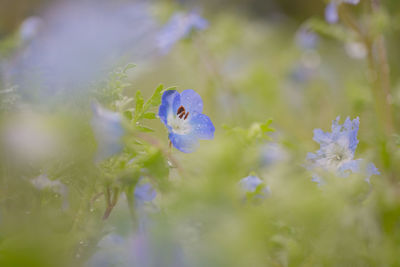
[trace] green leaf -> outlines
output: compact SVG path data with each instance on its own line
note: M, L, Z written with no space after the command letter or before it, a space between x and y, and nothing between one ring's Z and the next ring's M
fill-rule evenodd
M156 114L153 112L147 112L149 113L145 113L143 116L143 118L148 119L156 119Z
M261 130L265 133L268 132L273 132L276 130L273 128L269 127L272 122L272 119L270 119L265 123L260 125Z
M164 87L161 83L156 89L155 91L148 101L149 102L151 106L157 106L161 104L162 92Z
M136 67L136 65L132 63L128 63L124 68L123 71L124 73L129 70L135 67Z
M135 121L137 121L140 117L143 110L144 100L143 98L140 90L139 89L136 93L135 100Z
M137 125L136 124L136 128L140 131L145 132L153 132L155 131L151 128L145 126Z
M128 110L123 113L125 117L129 120L132 120L133 116L131 111Z

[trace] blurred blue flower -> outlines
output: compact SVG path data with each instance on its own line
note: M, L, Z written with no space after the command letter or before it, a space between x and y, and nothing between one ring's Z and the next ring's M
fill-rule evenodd
M270 188L267 186L265 186L262 180L256 176L251 175L241 179L239 183L243 191L247 193L252 193L256 192L257 189L261 193L256 195L256 198L263 198L267 196L270 192Z
M205 30L208 26L208 21L199 15L196 11L193 11L189 13L184 13L180 12L174 14L164 27L162 28L157 37L157 43L159 48L161 52L165 54L169 52L175 43L184 38L193 30Z
M171 238L156 238L149 233L151 232L138 232L138 233L122 236L118 234L111 233L103 237L98 244L98 249L91 258L87 262L87 267L109 267L113 266L124 267L156 267L160 266L167 267L178 267L189 266L183 253L182 249L176 241Z
M18 84L23 96L28 98L32 91L32 80L38 85L34 94L42 93L42 102L47 101L44 97L49 97L63 93L69 96L77 94L81 95L83 91L88 89L93 81L103 79L114 65L124 64L128 62L144 63L156 58L158 48L154 40L159 30L151 11L152 6L149 1L50 1L40 18L32 17L25 20L21 25L19 35L25 47L4 65L7 79L10 84ZM63 97L64 101L70 100Z
M359 127L359 118L352 120L348 117L346 119L343 125L339 124L340 117L337 117L332 124L332 132L325 132L320 129L314 129L314 140L320 144L320 149L315 153L308 153L307 158L312 164L311 168L317 168L330 171L342 177L346 177L351 173L356 173L360 172L360 166L363 160L361 159L354 159L354 154L359 142L357 138L357 135ZM368 178L373 174L379 174L374 165L373 168L369 167L370 170ZM314 176L312 181L320 182L322 178Z
M43 26L43 22L41 18L39 17L32 16L25 19L21 24L19 31L19 35L21 39L22 42L28 42L32 40L32 39L36 37L40 30Z
M158 208L151 202L157 197L157 193L150 182L146 181L142 178L141 178L136 186L134 191L135 205L137 215L138 223L138 229L139 233L144 232L151 226L153 222L149 217L149 213L153 213L158 211Z
M122 118L119 113L113 112L102 107L98 104L94 103L92 105L93 115L91 123L98 146L98 153L95 160L99 161L105 159L121 151L123 146L122 147L121 139L124 134L124 129L122 125Z
M150 183L143 183L145 184L136 185L134 192L135 200L138 202L148 202L154 200L157 194L157 193Z
M89 260L87 264L88 267L99 267L122 266L128 266L129 256L127 246L129 246L128 240L117 234L111 233L101 239L98 244L98 249Z
M162 102L159 108L158 116L168 129L170 142L174 145L174 147L183 152L188 153L195 151L199 144L198 139L208 140L213 139L215 129L213 124L208 116L202 114L203 104L201 97L192 89L187 89L180 94L175 90L171 90L165 91L162 97Z
M327 22L333 24L333 23L337 23L339 18L338 13L338 6L342 3L346 3L354 5L356 5L361 1L359 0L331 0L329 4L326 6L325 11L325 18Z
M319 39L317 34L309 28L304 26L303 26L297 31L295 37L295 41L298 46L303 49L315 49L318 43Z
M261 147L261 162L263 166L270 166L280 162L283 162L289 159L289 155L288 153L283 146L278 143L269 143L262 146Z

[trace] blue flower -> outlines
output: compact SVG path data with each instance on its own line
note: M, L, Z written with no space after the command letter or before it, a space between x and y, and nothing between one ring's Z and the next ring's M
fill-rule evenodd
M282 162L287 161L289 157L288 153L283 146L282 146L278 143L270 143L263 145L261 148L261 164L264 166L269 166Z
M34 39L40 31L43 26L43 22L41 18L40 17L36 17L32 16L34 17L29 17L23 21L20 27L19 32L20 37L23 42L28 42Z
M199 144L198 139L208 140L213 139L215 129L213 124L208 116L202 114L203 104L201 97L192 89L187 89L180 94L175 90L169 90L165 91L162 97L162 102L159 108L158 116L168 129L170 142L174 145L174 147L183 152L188 153L195 151Z
M260 194L256 194L257 199L258 198L263 198L267 196L270 192L270 188L267 186L265 186L262 180L256 176L251 175L241 179L239 183L243 191L247 193L253 193L257 191Z
M320 149L314 153L308 153L307 158L311 163L311 169L323 169L334 173L342 177L346 177L351 173L359 173L361 168L362 159L354 159L354 154L359 142L357 138L357 135L359 127L359 118L352 120L348 117L346 119L343 125L339 124L340 117L337 117L332 124L332 132L325 132L320 129L314 129L314 140L320 144ZM372 174L380 174L372 163L370 163L367 168L367 181ZM321 182L321 178L314 175L313 181Z
M155 231L144 232L136 232L122 236L118 234L111 233L102 238L97 245L97 250L87 262L85 266L92 267L109 267L113 266L124 267L133 267L131 266L148 267L160 266L167 267L179 267L190 266L184 253L182 248L176 240L172 237L165 237L161 238L160 236L151 234Z
M138 183L135 187L134 194L136 211L138 219L138 232L144 232L154 223L149 216L150 213L154 213L158 211L157 207L152 201L156 198L157 194L156 190L155 190L150 182L146 181L142 178L141 178Z
M338 9L337 11L338 6L342 3L346 3L354 5L356 5L361 1L359 0L331 0L329 4L326 6L325 11L325 18L327 22L333 24L333 23L337 23L339 18L338 13Z
M162 53L168 53L176 42L185 37L194 29L201 30L205 30L208 26L208 22L197 13L197 12L193 11L189 13L175 13L172 17L162 29L158 35L157 40L158 46Z
M144 184L140 184L136 185L134 192L135 200L138 202L148 202L154 200L157 194L156 190L154 189L150 183L142 183Z
M296 44L301 48L306 50L310 50L315 49L318 43L319 39L318 35L309 28L304 26L303 26L296 32L295 39Z
M121 151L123 146L122 147L121 139L124 134L124 129L122 125L122 118L119 113L113 112L103 108L98 104L92 104L93 116L91 121L94 134L98 144L98 152L96 160L102 160L107 158Z

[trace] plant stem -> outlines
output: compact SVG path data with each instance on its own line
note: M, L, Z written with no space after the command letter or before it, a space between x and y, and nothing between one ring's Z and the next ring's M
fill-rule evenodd
M118 201L119 194L119 190L118 188L114 188L112 196L112 200L111 197L110 186L107 186L106 192L106 196L107 206L106 210L103 216L103 220L106 220L109 216L110 215L113 208L114 208Z
M384 37L382 33L376 38L377 60L377 71L379 71L379 81L381 89L382 89L385 112L386 116L387 116L385 121L386 125L386 130L389 135L393 134L394 128L392 111L391 94L390 69L387 58L387 54ZM371 0L372 11L375 13L380 11L380 0ZM372 47L371 52L372 54Z
M375 103L375 108L378 116L378 120L383 126L378 128L384 128L384 133L386 137L390 137L393 133L394 129L392 110L392 105L390 100L391 96L390 91L390 69L387 60L387 55L383 35L381 35L375 40L364 30L360 26L348 11L345 5L340 5L340 17L345 24L356 33L367 49L367 56L369 75L371 75L370 80ZM377 12L379 8L379 0L371 0L373 3L373 8L374 12ZM378 52L377 58L375 55L375 44Z

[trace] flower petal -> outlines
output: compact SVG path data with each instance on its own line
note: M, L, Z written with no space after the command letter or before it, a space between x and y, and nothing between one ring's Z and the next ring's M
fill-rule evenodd
M349 147L352 152L354 153L356 149L359 142L357 138L357 136L359 128L359 117L356 118L352 120L351 121L349 117L348 116L344 124L344 128L348 131Z
M213 139L215 130L215 128L209 117L203 114L195 114L190 120L190 125L191 123L192 130L191 134L195 135L196 137L200 139L204 139L208 140Z
M158 116L165 125L167 125L167 118L169 113L174 111L172 110L173 104L173 102L177 94L178 95L180 94L175 90L168 90L164 92L162 98L162 102L159 108Z
M358 159L356 160L352 160L342 164L338 169L338 174L342 177L346 177L348 176L350 172L355 173L361 172L360 171L360 164L362 161L362 159Z
M321 145L325 145L331 142L332 136L331 138L331 133L322 131L321 129L314 129L314 135L313 140L320 144Z
M201 98L200 95L193 90L191 89L187 89L182 92L180 96L181 106L182 104L185 108L187 112L188 110L191 114L198 113L202 113L203 109L203 103Z
M181 94L178 93L177 96L176 94L173 100L172 108L173 112L174 115L178 113L177 112L180 106L182 105L181 100Z
M366 182L370 183L370 177L373 175L380 175L380 172L379 171L373 163L369 163L366 168L366 173L367 177L365 179Z
M169 139L174 146L176 148L181 151L185 153L190 153L195 151L199 145L197 137L193 134L181 135L173 133L169 133Z

